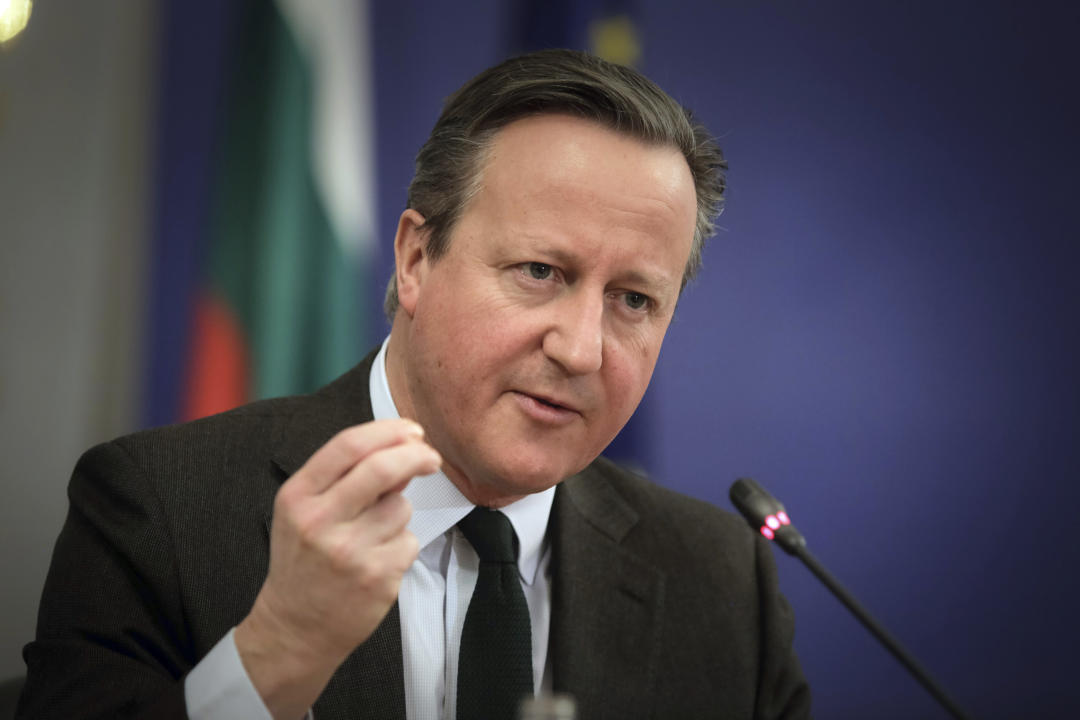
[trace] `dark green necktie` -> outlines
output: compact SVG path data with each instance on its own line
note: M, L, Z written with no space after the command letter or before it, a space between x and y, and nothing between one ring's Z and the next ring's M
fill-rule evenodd
M521 698L533 695L531 628L528 609L519 578L517 564L518 541L508 517L498 511L478 507L457 524L480 558L478 579L465 617L460 646L457 693L457 720L514 720Z

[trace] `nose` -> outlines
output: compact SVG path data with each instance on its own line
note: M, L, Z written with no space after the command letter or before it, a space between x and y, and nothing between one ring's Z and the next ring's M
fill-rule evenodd
M588 293L582 288L566 297L553 309L555 316L543 340L543 349L546 355L561 366L571 375L582 375L598 371L602 364L603 346L604 299L602 294Z

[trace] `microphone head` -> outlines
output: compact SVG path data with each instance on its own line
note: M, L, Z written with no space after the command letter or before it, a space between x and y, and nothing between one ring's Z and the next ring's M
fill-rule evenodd
M781 503L751 478L738 478L730 488L729 496L733 504L753 528L769 540L774 540L789 554L796 555L806 544L805 538L797 530L791 522L782 503Z

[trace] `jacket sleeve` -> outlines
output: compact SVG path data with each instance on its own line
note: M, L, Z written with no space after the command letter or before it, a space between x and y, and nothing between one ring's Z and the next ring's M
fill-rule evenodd
M79 461L69 484L69 511L55 547L40 606L35 640L23 649L28 673L16 718L186 718L182 678L195 662L186 632L175 562L175 549L150 481L121 445L112 443L91 448Z

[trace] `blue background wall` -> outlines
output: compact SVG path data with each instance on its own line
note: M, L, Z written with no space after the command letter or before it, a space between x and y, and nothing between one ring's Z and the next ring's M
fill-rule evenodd
M784 500L818 556L893 630L976 718L1021 718L1078 715L1076 581L1080 547L1071 528L1078 497L1080 405L1076 222L1080 10L1066 2L706 0L470 1L373 0L380 247L387 252L415 156L447 93L521 43L520 7L563 13L564 23L530 26L533 43L552 31L585 45L585 21L600 4L631 9L643 50L640 67L691 108L719 135L731 163L729 203L702 275L683 298L635 432L625 444L659 482L727 507L726 490L736 476L755 476ZM217 110L225 90L231 12L242 0L100 0L94 3L37 3L28 31L0 53L0 471L7 501L0 508L0 677L20 672L50 549L66 508L63 486L79 452L96 442L171 415L139 412L138 405L161 409L151 392L139 397L139 364L173 383L184 351L180 334L163 345L143 341L184 320L184 302L153 304L166 295L183 296L182 275L198 268L197 236L205 224ZM945 715L796 562L779 556L780 580L798 615L796 645L814 688L818 718L933 718ZM369 295L376 309L390 264L385 251Z
M988 2L642 2L635 4L644 72L693 110L720 138L731 165L729 202L699 281L684 296L645 405L644 423L658 440L644 455L657 481L724 506L734 477L752 475L783 499L816 553L977 718L1030 718L1078 706L1074 579L1080 552L1070 525L1078 497L1080 394L1076 281L1080 260L1073 220L1080 154L1076 95L1080 15L1073 4ZM413 156L438 114L439 102L466 78L505 55L512 16L499 1L435 4L403 0L374 7L381 224L385 249L403 203ZM946 716L796 561L779 557L782 586L798 613L796 645L814 689L818 718L925 718Z

